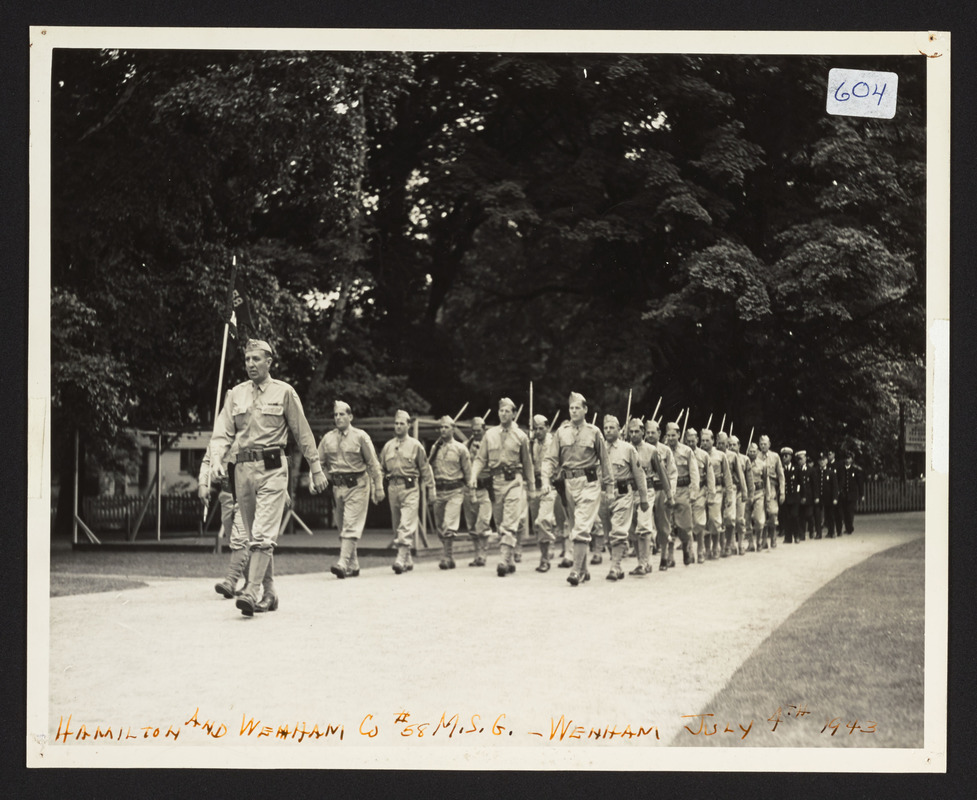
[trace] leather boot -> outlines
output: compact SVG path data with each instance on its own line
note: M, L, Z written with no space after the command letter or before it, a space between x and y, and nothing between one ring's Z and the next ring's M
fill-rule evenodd
M452 540L445 536L442 540L442 558L439 563L439 569L446 570L450 568L449 563L451 559L451 544Z
M265 574L271 562L271 550L254 549L251 553L248 578L249 589L236 600L236 606L244 616L253 616L257 602L257 592L264 582Z
M638 563L636 567L630 571L630 575L644 575L650 572L649 562L649 556L648 537L645 533L636 536L636 551Z
M273 551L269 551L269 562L262 585L263 592L261 601L255 605L254 609L255 613L264 612L276 611L279 605L279 600L274 583L274 558Z
M593 554L590 560L591 565L598 565L602 563L602 555L604 547L604 536L601 534L597 534L593 536Z
M497 576L504 577L515 571L515 566L513 562L513 555L514 547L504 543L500 545L500 562L497 566Z
M625 575L621 567L621 563L627 548L627 542L614 542L610 547L611 568L606 578L612 581L623 580Z
M354 540L343 537L340 541L340 554L337 563L330 568L330 572L340 579L345 579L350 573L350 557L353 551L354 544Z
M231 550L228 572L224 579L215 585L215 591L227 599L233 599L238 581L247 568L249 555L248 549Z
M541 540L539 544L541 556L539 565L536 569L537 572L547 572L550 568L550 542L547 540Z
M347 572L348 577L357 577L360 573L360 566L358 560L357 551L358 539L351 539L350 541L352 546L349 561L349 568Z
M444 548L448 569L452 569L457 568L453 558L453 550L454 536L452 536L447 538L444 544Z
M589 550L589 543L581 541L573 541L573 548L574 556L572 569L567 578L568 583L575 586L590 579L590 576L586 566L587 558Z
M410 548L406 545L398 545L397 550L397 556L392 566L393 571L397 574L401 574L406 571L406 565L407 565L410 553Z

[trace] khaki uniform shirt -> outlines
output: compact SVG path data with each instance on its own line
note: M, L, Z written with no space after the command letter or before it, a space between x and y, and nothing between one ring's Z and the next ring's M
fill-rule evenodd
M557 477L560 468L574 470L600 468L600 481L605 488L611 486L613 482L609 470L606 443L602 433L597 427L584 421L578 427L570 421L565 421L552 436L541 467L541 476L544 482Z
M426 487L434 486L434 478L423 446L420 441L407 434L402 440L395 437L385 443L379 458L380 466L384 477L388 478L397 477L421 479Z
M470 478L470 471L471 467L468 449L461 443L453 439L443 443L436 442L432 447L430 461L434 480L451 481L463 480L467 485Z
M630 443L619 438L606 447L610 472L615 483L624 481L636 487L642 502L647 502L647 484L645 471L640 466L636 449Z
M327 476L331 473L357 473L368 472L375 485L381 485L382 479L380 467L372 441L365 432L350 425L344 433L335 428L324 435L319 445L319 451Z
M250 380L240 383L228 392L221 412L216 420L209 447L211 464L224 463L233 443L242 451L285 446L289 429L309 464L312 475L322 472L319 454L299 397L293 388L285 382L270 378L261 387Z
M527 486L533 487L533 468L529 450L528 436L512 422L507 429L500 425L488 429L481 442L472 466L473 473L476 480L483 468L492 471L504 468L518 470L521 464Z

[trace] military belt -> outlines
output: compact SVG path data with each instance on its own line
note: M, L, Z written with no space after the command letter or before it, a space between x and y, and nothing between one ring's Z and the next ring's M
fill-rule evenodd
M388 478L389 483L399 483L405 486L406 489L414 488L417 482L417 478L408 476L398 475L390 476Z
M569 478L583 477L587 477L588 481L592 482L597 480L597 472L596 467L587 467L589 468L573 469L568 468L564 469L565 476Z
M435 480L435 486L438 491L449 491L461 488L465 485L463 480Z
M274 445L256 449L244 450L238 451L235 457L235 463L239 463L246 462L263 460L265 450L282 450L282 445Z
M691 478L690 475L683 475L677 477L676 484L677 487L683 487L690 486L691 482Z
M360 472L358 473L329 473L328 480L334 484L346 487L353 487L359 484L359 478L366 473Z
M497 467L491 470L492 477L502 477L507 481L514 480L517 474L516 468L512 467L501 467Z

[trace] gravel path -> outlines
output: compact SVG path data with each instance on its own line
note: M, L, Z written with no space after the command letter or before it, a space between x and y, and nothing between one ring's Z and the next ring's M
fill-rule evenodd
M648 745L665 746L690 715L698 712L769 634L815 591L848 568L878 552L923 535L923 515L860 517L858 533L841 539L809 542L683 568L615 583L604 580L608 564L591 568L594 580L574 589L565 582L566 569L537 574L529 552L515 575L498 579L493 566L440 571L435 563L420 563L413 573L397 577L387 568L365 569L359 578L339 581L327 573L285 576L277 581L282 606L274 613L246 618L213 591L213 579L149 579L149 588L56 598L50 600L49 738L54 739L71 714L69 748L46 745L47 764L74 759L101 765L145 763L222 765L258 755L261 766L387 766L423 752L429 766L484 767L541 766L655 768L659 757ZM76 740L81 724L89 734L112 728L113 738ZM255 720L252 735L241 734L242 720ZM329 736L293 734L316 726ZM288 743L274 735L287 724ZM437 728L441 717L458 722ZM123 731L139 738L116 740Z

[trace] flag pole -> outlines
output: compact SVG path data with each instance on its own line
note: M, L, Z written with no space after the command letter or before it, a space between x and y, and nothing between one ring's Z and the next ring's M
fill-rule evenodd
M214 421L215 425L220 412L226 355L226 347L228 339L229 327L229 320L225 320L218 384L216 395ZM236 276L236 254L232 258L231 290L232 294L234 289ZM233 305L231 310L233 314Z

